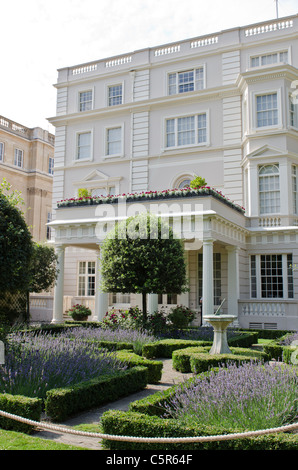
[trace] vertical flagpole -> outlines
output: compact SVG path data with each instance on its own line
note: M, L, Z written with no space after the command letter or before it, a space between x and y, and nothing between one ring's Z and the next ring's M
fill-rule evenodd
M276 14L277 20L279 16L278 7L278 0L275 0L276 8Z

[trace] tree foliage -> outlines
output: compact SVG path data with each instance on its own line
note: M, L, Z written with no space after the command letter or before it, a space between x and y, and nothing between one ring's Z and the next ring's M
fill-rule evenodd
M179 294L187 290L187 284L183 245L180 239L174 237L172 229L158 218L148 214L141 215L129 218L115 227L109 234L102 245L101 268L103 281L102 286L103 290L107 292L141 293L143 300L143 319L146 320L147 314L147 308L146 295L150 293L164 294L173 293Z
M33 243L33 252L31 257L30 268L30 274L29 291L38 293L44 291L49 291L54 284L57 277L58 272L57 267L57 256L53 247L37 243Z
M13 292L22 290L26 290L29 282L30 274L30 261L33 249L32 237L21 212L1 190L0 192L0 264L1 268L0 273L0 292L8 291Z
M195 178L191 181L190 186L192 188L196 188L204 186L208 185L207 184L205 178L195 175Z

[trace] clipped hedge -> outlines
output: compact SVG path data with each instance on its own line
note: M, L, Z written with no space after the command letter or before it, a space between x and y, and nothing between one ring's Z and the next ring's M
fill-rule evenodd
M125 412L116 410L111 410L104 413L102 416L101 422L104 433L112 435L143 437L186 437L209 436L236 433L240 431L211 426L202 425L194 426L184 426L174 419L165 419L157 417L129 411ZM199 443L149 443L122 441L110 441L106 439L102 441L104 448L111 450L221 450L298 450L298 435L282 433L284 434L278 434L253 438L236 439Z
M197 373L196 371L202 372L206 370L210 367L215 367L221 364L233 361L239 362L239 358L241 357L241 362L245 361L249 361L252 359L268 361L269 359L268 355L264 352L242 348L236 348L230 347L232 355L230 354L210 355L209 353L210 347L193 347L174 351L172 356L173 362L173 368L181 372L186 373L192 372Z
M161 361L155 361L146 359L136 354L131 351L126 350L116 351L116 357L121 361L125 362L129 367L142 366L146 367L148 370L148 383L152 384L157 383L161 380L163 364Z
M185 348L197 346L197 347L202 346L211 346L213 342L209 341L182 340L180 339L165 339L158 341L154 342L143 345L142 355L148 359L150 358L159 357L168 358L172 358L172 354L174 350Z
M259 336L257 332L242 332L244 333L239 333L239 335L234 336L228 339L228 342L229 346L247 348L251 347L254 344L258 342L258 338Z
M41 417L42 409L42 400L37 398L31 398L23 396L17 395L4 394L0 394L0 410L35 421L39 422ZM30 434L34 431L32 426L9 418L0 417L0 426L2 429L15 431Z
M119 371L111 376L101 376L91 380L67 387L58 389L53 389L47 392L47 397L45 403L45 412L53 421L60 422L64 420L68 417L76 413L87 410L105 403L114 401L122 397L136 392L145 388L148 382L148 371L146 367L139 366L123 371Z

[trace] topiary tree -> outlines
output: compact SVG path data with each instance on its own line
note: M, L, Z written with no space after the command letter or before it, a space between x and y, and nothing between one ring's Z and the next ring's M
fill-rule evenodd
M190 186L191 188L195 188L203 186L206 186L207 184L205 179L199 176L195 175L195 178L191 181Z
M115 227L106 238L102 245L101 268L103 281L102 287L105 292L142 293L143 322L145 323L147 318L147 305L146 296L150 293L162 294L167 293L174 293L179 294L187 290L186 270L184 258L184 250L181 240L175 238L172 230L159 218L146 213L129 218Z

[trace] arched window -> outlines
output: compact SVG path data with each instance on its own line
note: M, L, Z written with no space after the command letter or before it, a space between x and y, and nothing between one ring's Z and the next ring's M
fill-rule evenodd
M193 177L186 175L184 175L184 176L177 179L174 185L175 188L182 189L188 187L190 187L190 184L193 178Z
M276 165L264 165L260 167L259 172L259 202L260 214L271 214L280 212L280 190L279 171L279 167L276 163Z

